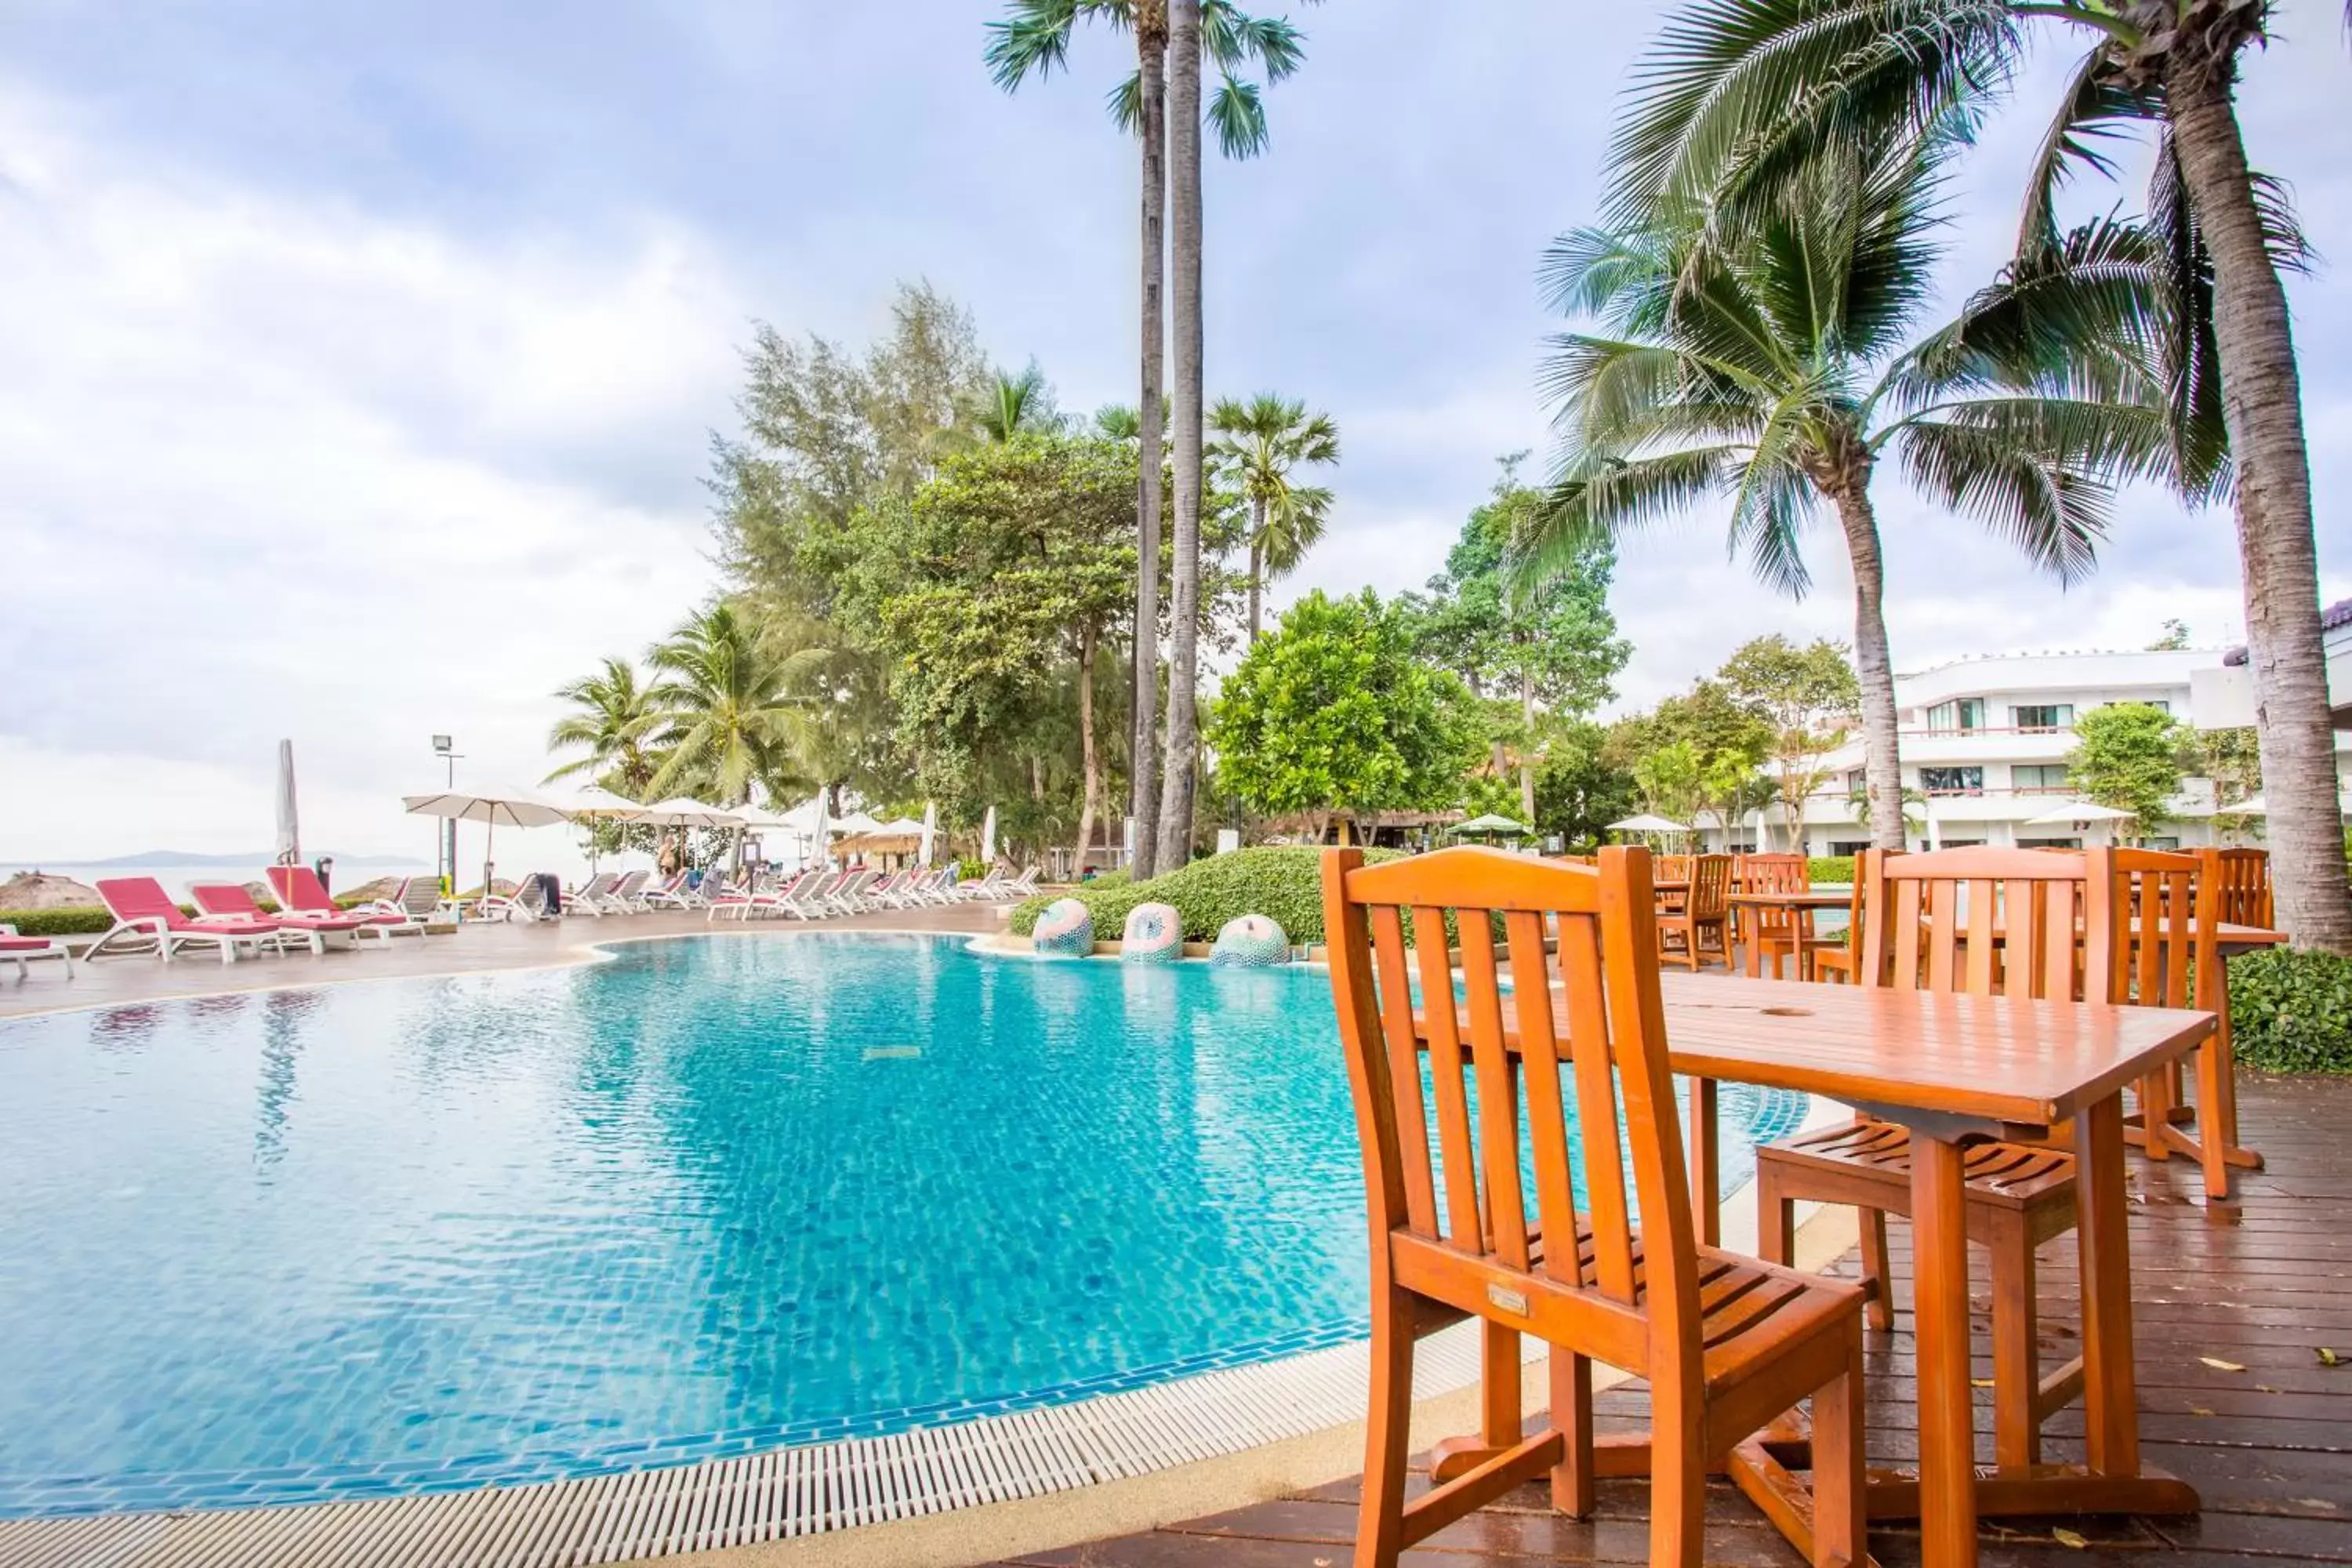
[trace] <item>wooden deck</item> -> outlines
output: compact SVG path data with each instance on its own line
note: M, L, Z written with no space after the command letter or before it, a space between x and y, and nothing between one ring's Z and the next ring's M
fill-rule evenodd
M2134 1298L2147 1458L2197 1486L2206 1507L2197 1521L2013 1521L1984 1531L1987 1568L2106 1563L2201 1568L2258 1560L2352 1563L2352 1079L2246 1080L2241 1092L2244 1132L2270 1166L2246 1180L2241 1200L2207 1208L2193 1166L2179 1159L2156 1167L2132 1156ZM1349 1559L1357 1490L1353 1480L1137 1536L1022 1556L1004 1568L1343 1568ZM1580 1523L1554 1514L1534 1487L1433 1537L1404 1557L1414 1568L1532 1568L1549 1563L1639 1563L1646 1561L1646 1498L1640 1483L1604 1483L1600 1513ZM1873 1335L1870 1445L1874 1464L1903 1464L1915 1451L1906 1226L1892 1226L1898 1321L1894 1335ZM1801 1561L1743 1499L1722 1485L1713 1503L1706 1562L1751 1568L1803 1568ZM2056 1360L2071 1352L2072 1236L2042 1253L2044 1345ZM1893 1528L1872 1531L1873 1553L1888 1568L1917 1562L1916 1534ZM1644 1422L1639 1386L1601 1396L1604 1427L1621 1430ZM2079 1459L2079 1414L2053 1417L2053 1459ZM1979 1377L1991 1375L1980 1253L1976 1293ZM1979 1417L1980 1457L1990 1461L1988 1409ZM2060 1542L2058 1528L2085 1538L2084 1548ZM2340 1352L2344 1366L2324 1365L2321 1347Z

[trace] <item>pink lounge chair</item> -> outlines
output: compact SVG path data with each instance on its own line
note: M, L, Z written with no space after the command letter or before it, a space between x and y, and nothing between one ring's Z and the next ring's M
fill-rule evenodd
M369 924L364 917L348 916L338 910L333 915L286 911L274 916L266 915L247 888L240 884L198 883L191 885L191 898L205 919L232 919L248 922L273 921L280 928L280 948L298 939L305 941L313 953L323 953L330 935L352 940Z
M127 952L158 952L167 963L179 949L189 946L211 946L219 952L224 966L233 961L239 946L256 952L280 950L281 925L274 921L185 915L152 877L100 879L96 889L117 923L83 954L86 961Z
M21 936L14 924L0 922L0 962L14 961L20 982L27 976L28 961L38 958L57 958L63 961L66 974L69 980L73 973L73 958L70 950L63 942L51 938Z
M354 938L370 934L385 941L396 934L423 932L425 921L403 910L388 910L374 904L346 910L335 903L310 867L279 865L267 868L266 876L279 903L292 916L357 921Z

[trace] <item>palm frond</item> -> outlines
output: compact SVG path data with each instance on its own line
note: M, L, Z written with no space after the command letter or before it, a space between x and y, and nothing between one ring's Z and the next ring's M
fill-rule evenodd
M2154 88L2126 85L2106 68L2108 54L2104 45L2090 51L2078 65L2029 173L2026 201L2020 226L2016 250L2021 258L2060 243L2054 210L2058 194L2080 168L2086 168L2112 179L2116 168L2102 143L2128 136L2135 126L2162 119L2161 97Z
M1143 111L1141 72L1130 72L1107 96L1107 106L1115 123L1129 135L1139 135L1141 130Z
M1069 46L1079 12L1079 0L1013 0L1010 16L986 24L989 40L982 56L997 86L1007 91L1016 90L1033 74L1042 79L1066 67Z
M1560 575L1576 568L1593 546L1675 518L1723 489L1738 458L1735 447L1718 445L1637 458L1587 458L1556 479L1541 506L1530 510L1510 544L1508 558L1514 595L1524 596L1540 593Z
M1958 511L1971 515L2017 547L2036 564L2070 586L2095 568L2097 548L2105 538L2112 489L2084 472L2013 438L2015 431L1956 421L1917 423L1905 427L1900 443L1906 473L1923 492Z
M1264 153L1270 141L1259 85L1225 73L1208 104L1207 119L1225 156L1240 162Z
M1812 485L1801 466L1811 406L1811 388L1796 387L1769 411L1738 471L1727 541L1729 553L1736 558L1744 551L1759 576L1792 598L1802 598L1811 587L1810 573L1801 557L1799 536L1811 507Z

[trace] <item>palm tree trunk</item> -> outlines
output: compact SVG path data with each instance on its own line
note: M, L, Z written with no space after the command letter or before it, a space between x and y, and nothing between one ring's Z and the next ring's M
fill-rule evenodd
M1101 795L1101 780L1096 726L1094 680L1098 629L1091 621L1082 628L1078 659L1078 712L1083 769L1083 800L1077 837L1079 868L1083 871L1086 853L1092 846Z
M1905 844L1897 710L1891 658L1883 609L1883 562L1874 510L1867 495L1865 477L1858 477L1834 496L1846 538L1855 592L1855 658L1864 738L1868 827L1874 847L1901 851Z
M1519 675L1522 724L1519 769L1520 798L1524 826L1532 828L1535 816L1535 774L1533 763L1533 730L1535 720L1535 702L1531 664L1524 646L1529 637L1528 633L1522 631L1513 634L1522 647Z
M1135 8L1141 98L1141 302L1138 538L1139 549L1129 809L1136 824L1132 877L1146 880L1153 874L1159 807L1158 756L1160 567L1162 501L1165 217L1167 195L1165 91L1166 88L1167 16L1164 0L1139 0Z
M1174 548L1167 732L1155 868L1164 872L1181 868L1190 859L1198 747L1196 692L1202 458L1203 372L1201 58L1201 0L1173 0L1170 6L1170 67L1166 112L1170 140L1174 406Z
M1251 646L1259 639L1261 633L1262 572L1264 556L1263 535L1263 502L1256 504L1260 514L1251 542L1248 578L1248 641Z
M2250 664L2255 689L2277 920L2297 944L2352 953L2352 915L2327 689L2306 442L2286 296L2266 246L2231 94L2230 61L2185 43L2175 45L2167 60L2166 94L2175 148L2214 267L2214 325L2222 380L2225 423L2237 475L2236 500Z

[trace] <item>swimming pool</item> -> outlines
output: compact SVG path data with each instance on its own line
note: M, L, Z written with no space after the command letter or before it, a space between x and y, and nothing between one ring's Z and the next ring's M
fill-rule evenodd
M0 1515L311 1501L638 1468L1001 1413L1360 1338L1366 1286L1360 1162L1323 974L1042 961L970 952L963 938L795 933L628 943L607 963L550 972L368 983L70 1014L0 1024L8 1128L0 1163ZM1746 1181L1749 1142L1795 1126L1802 1101L1725 1085L1726 1185Z

